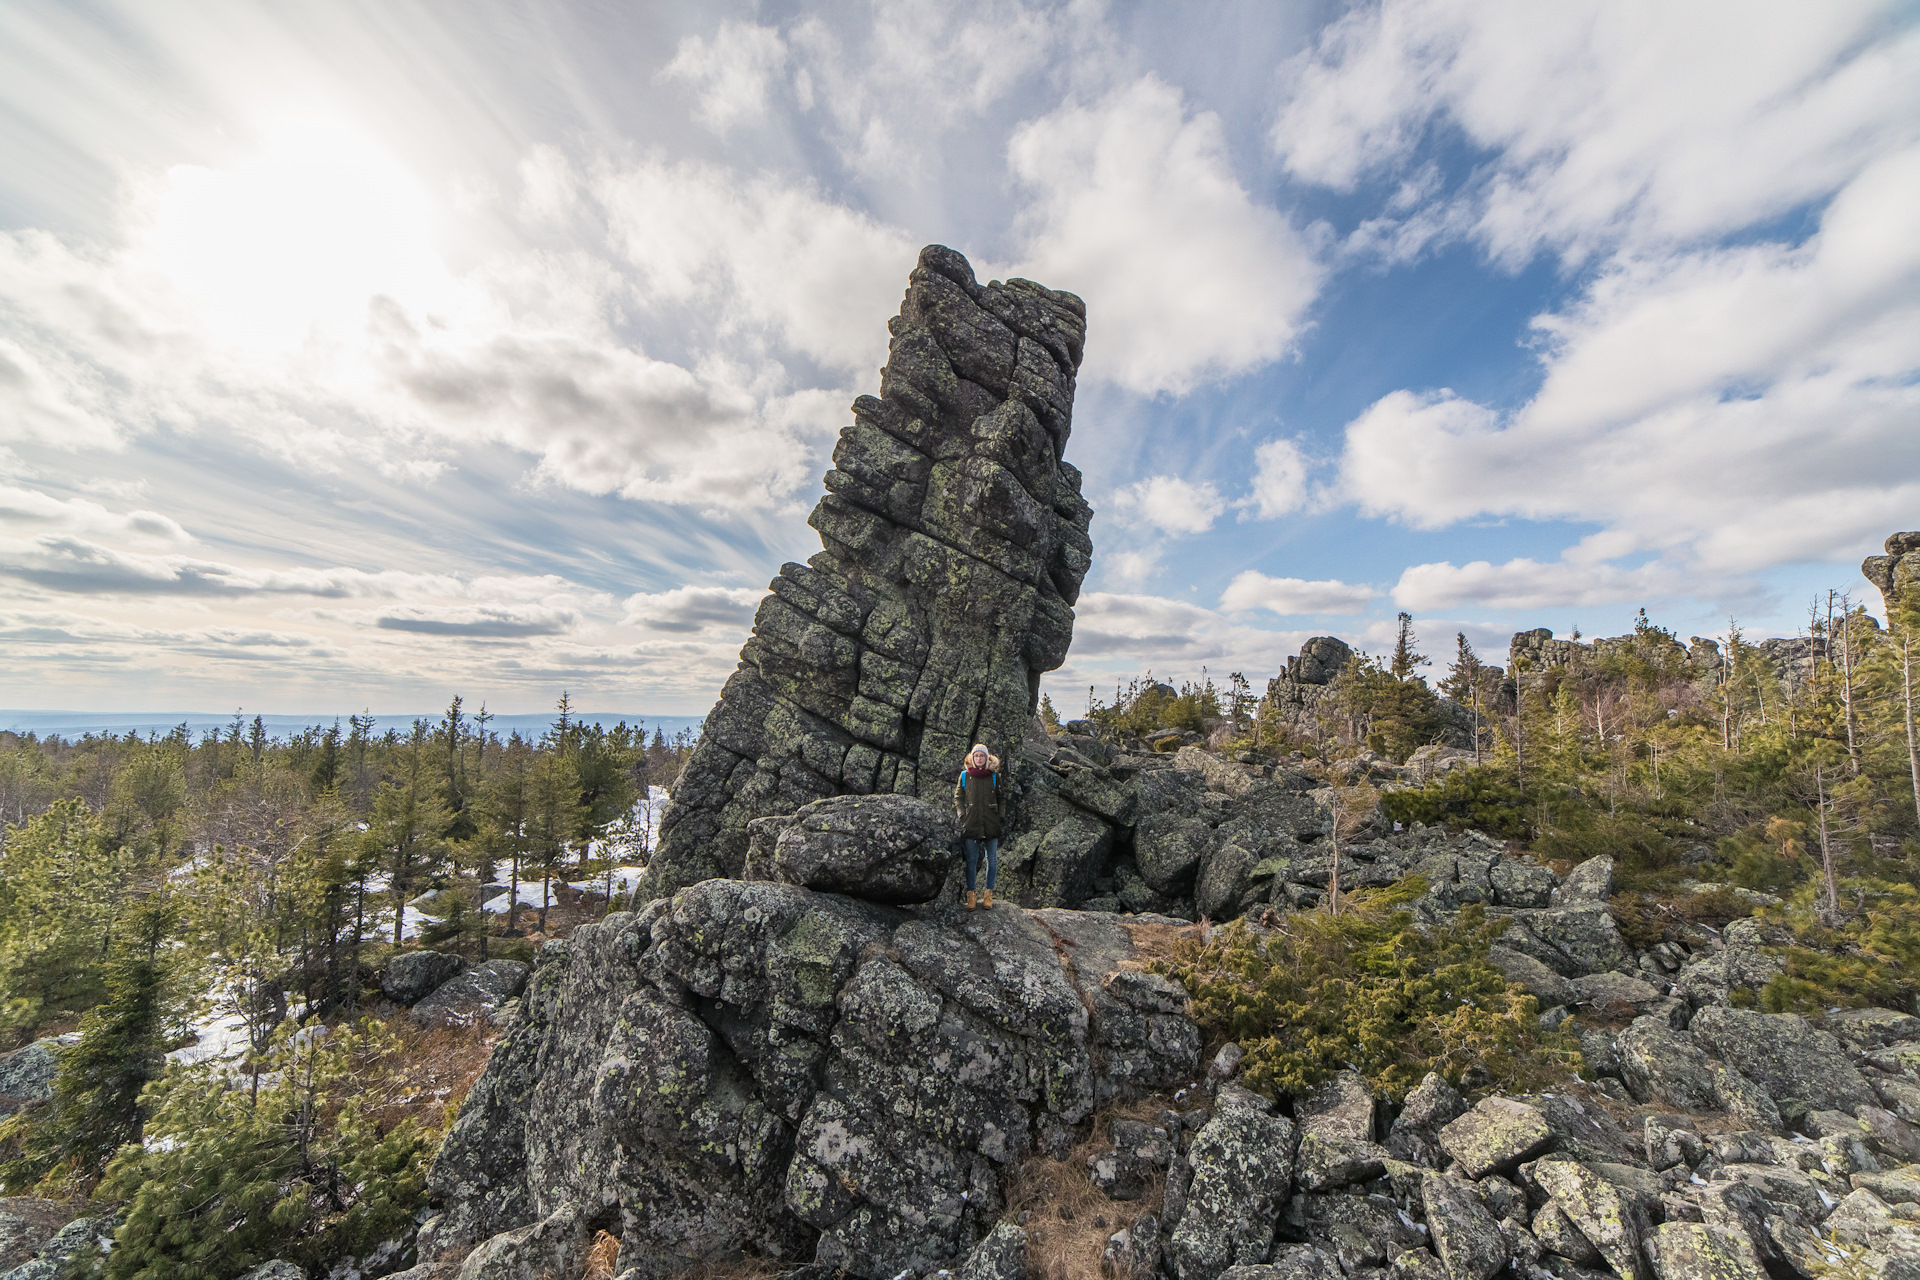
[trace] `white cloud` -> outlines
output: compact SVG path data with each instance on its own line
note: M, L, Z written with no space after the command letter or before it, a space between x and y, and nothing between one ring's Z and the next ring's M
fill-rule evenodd
M1296 443L1286 439L1275 439L1259 445L1255 451L1256 468L1250 495L1244 504L1260 519L1274 519L1292 513L1307 504L1308 461Z
M1628 570L1606 564L1542 563L1529 558L1517 558L1498 565L1482 560L1458 566L1445 562L1409 566L1391 591L1396 607L1414 612L1470 605L1491 609L1520 611L1570 606L1583 607L1642 602L1683 592L1695 585L1671 568L1656 562Z
M624 620L629 624L653 631L683 633L716 630L727 632L738 642L752 622L756 608L767 592L759 590L690 584L659 593L639 593L628 597L624 604Z
M698 96L697 118L722 135L736 124L756 122L766 115L769 85L787 63L787 45L775 28L726 18L710 40L693 34L684 38L662 75L692 85Z
M1854 555L1907 521L1920 494L1920 442L1911 429L1920 407L1920 147L1888 156L1849 184L1828 207L1817 234L1802 246L1750 245L1616 263L1570 309L1535 321L1549 340L1543 385L1533 401L1507 415L1448 393L1390 393L1349 425L1341 468L1343 490L1363 511L1431 529L1479 515L1581 520L1602 526L1609 558L1647 549L1718 572L1741 572L1786 561Z
M1009 165L1032 200L1019 219L1025 239L1020 272L1085 297L1091 317L1084 374L1141 394L1182 393L1206 380L1244 372L1281 358L1291 349L1325 272L1312 247L1282 214L1252 197L1232 170L1221 117L1211 112L1190 113L1181 91L1149 75L1090 104L1071 102L1015 131L1008 150Z
M1115 517L1136 516L1168 535L1205 533L1225 510L1225 504L1215 487L1206 481L1195 483L1171 476L1152 476L1116 490L1109 505Z
M856 172L896 186L927 178L944 152L943 135L978 124L979 118L1026 82L1046 74L1052 61L1066 50L1081 66L1105 61L1086 45L1100 42L1098 24L1073 8L996 0L957 5L935 0L885 0L863 8L871 23L863 27L814 15L795 24L787 34L795 61L805 65L796 77L796 94L807 111L816 105L843 162Z
M728 332L752 331L831 367L865 374L883 363L887 347L884 319L898 310L900 293L920 247L901 231L807 189L764 176L747 177L716 166L655 158L600 170L594 185L608 215L610 232L625 261L637 271L645 298L699 308Z
M1647 249L1699 242L1751 225L1836 190L1880 154L1920 135L1920 31L1899 24L1885 6L1865 0L1726 6L1600 0L1537 6L1486 6L1447 0L1388 0L1355 11L1324 30L1315 49L1289 66L1283 78L1290 91L1276 118L1272 142L1286 166L1300 177L1341 189L1411 157L1430 129L1456 127L1472 145L1492 153L1460 196L1473 211L1474 234L1496 257L1517 264L1542 249L1580 258L1621 245Z
M1254 570L1246 570L1235 576L1221 595L1220 607L1232 612L1268 611L1280 615L1311 614L1352 614L1364 611L1378 593L1374 588L1361 584L1350 584L1337 580L1309 580L1271 577Z

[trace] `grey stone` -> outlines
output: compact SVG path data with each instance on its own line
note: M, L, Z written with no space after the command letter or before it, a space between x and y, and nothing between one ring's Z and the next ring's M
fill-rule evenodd
M1345 1274L1336 1257L1309 1244L1288 1244L1277 1247L1270 1265L1236 1265L1222 1274L1222 1280L1342 1280Z
M1657 1171L1680 1167L1689 1169L1699 1164L1708 1152L1706 1143L1685 1118L1670 1115L1650 1114L1644 1118L1643 1129L1647 1159L1652 1168Z
M936 895L954 861L953 851L960 833L950 811L910 795L838 796L816 801L799 809L780 827L772 858L774 879L823 891L843 893L882 903L907 904L929 901Z
M1542 1151L1550 1142L1553 1134L1541 1112L1531 1106L1502 1097L1489 1097L1439 1131L1440 1146L1457 1161L1468 1177L1479 1179L1501 1168L1511 1168Z
M1611 857L1602 855L1581 863L1574 868L1552 893L1552 905L1567 906L1603 903L1611 896L1614 862Z
M523 991L527 982L528 966L518 961L495 959L469 968L439 986L429 995L413 1006L410 1017L425 1025L446 1024L468 1025L486 1017Z
M1275 1215L1287 1199L1292 1178L1295 1132L1292 1122L1245 1105L1220 1105L1194 1139L1186 1157L1193 1170L1184 1212L1169 1241L1167 1256L1177 1280L1213 1280L1230 1267L1256 1264L1264 1259L1272 1241Z
M1659 1017L1644 1015L1636 1018L1616 1039L1622 1077L1637 1101L1662 1103L1687 1111L1715 1110L1718 1096L1712 1067L1698 1043Z
M572 1206L564 1206L538 1222L490 1237L467 1256L459 1271L459 1280L526 1280L543 1275L566 1276L575 1274L584 1262L590 1237Z
M0 1271L10 1270L32 1258L73 1216L71 1211L54 1202L30 1197L21 1196L0 1199Z
M1211 848L1215 839L1214 828L1201 819L1172 813L1160 813L1143 818L1135 829L1135 854L1142 879L1159 893L1178 893L1190 888L1202 858Z
M1444 1153L1440 1148L1439 1135L1442 1128L1466 1112L1466 1105L1457 1092L1438 1074L1430 1072L1408 1095L1389 1132L1386 1148L1390 1156L1416 1164L1438 1167L1443 1161Z
M1871 1007L1830 1012L1821 1019L1823 1027L1848 1047L1863 1050L1877 1049L1895 1043L1920 1039L1920 1017L1890 1009Z
M1736 1119L1766 1133L1777 1134L1783 1130L1784 1123L1778 1107L1766 1091L1733 1068L1715 1065L1712 1069L1715 1099L1720 1108Z
M1583 1164L1558 1159L1539 1161L1531 1167L1534 1180L1594 1246L1621 1280L1646 1280L1641 1248L1649 1222L1642 1206L1602 1174Z
M1163 1243L1159 1220L1150 1213L1110 1236L1101 1259L1102 1274L1120 1280L1145 1280L1155 1274L1158 1268Z
M1089 1177L1095 1187L1111 1199L1122 1201L1138 1199L1169 1168L1174 1149L1173 1142L1165 1128L1136 1121L1116 1119L1111 1124L1112 1147L1088 1156Z
M90 1250L103 1253L111 1249L118 1219L110 1215L91 1218L77 1218L61 1227L42 1244L32 1258L0 1276L0 1280L65 1280L73 1272L76 1261Z
M1902 1077L1875 1076L1869 1080L1869 1084L1887 1110L1909 1124L1920 1123L1920 1085Z
M971 1251L957 1273L957 1280L1025 1280L1027 1238L1026 1233L1018 1224L1003 1222L995 1226Z
M1880 1155L1903 1164L1920 1163L1920 1136L1903 1120L1883 1108L1863 1105L1855 1109L1859 1134L1870 1149Z
M1007 1180L1037 1147L1060 1159L1101 1097L1121 1099L1190 1082L1198 1068L1199 1030L1184 1015L1185 993L1164 978L1140 972L1129 932L1115 917L1068 911L927 909L924 919L889 906L772 881L713 880L576 929L567 947L544 953L523 997L522 1015L496 1049L437 1156L429 1187L444 1213L421 1234L423 1256L517 1231L562 1209L623 1222L622 1243L654 1276L750 1251L787 1271L807 1262L871 1280L951 1268L999 1223ZM1279 1186L1265 1189L1267 1230L1291 1172L1291 1125L1261 1113L1270 1104L1228 1083L1195 1143L1194 1221L1231 1219L1233 1189L1262 1194L1221 1166L1220 1134L1254 1128L1238 1155L1279 1160ZM1123 1123L1114 1133L1135 1155L1153 1143L1133 1141ZM1169 1206L1185 1191L1178 1169L1168 1174Z
M1648 1007L1662 999L1661 993L1649 983L1614 972L1603 972L1576 977L1570 981L1577 1002L1595 1009L1604 1009L1614 1006L1630 1006L1638 1013L1649 1012Z
M1887 1204L1920 1204L1920 1167L1909 1166L1888 1171L1855 1173L1850 1176L1850 1186L1870 1191Z
M58 1073L61 1052L79 1039L77 1034L35 1041L0 1058L0 1118L50 1100Z
M1920 1081L1920 1041L1901 1041L1880 1049L1868 1051L1865 1055L1866 1061L1879 1070L1896 1075L1902 1075L1912 1080Z
M1498 940L1503 947L1531 956L1564 976L1571 977L1614 969L1626 959L1626 946L1611 915L1603 904L1578 901L1545 909L1515 909L1508 916L1510 927Z
M1556 1201L1548 1200L1533 1216L1532 1233L1546 1250L1584 1267L1594 1267L1604 1264L1600 1252L1585 1236Z
M1329 1077L1296 1104L1295 1113L1300 1132L1295 1174L1302 1190L1319 1191L1376 1178L1383 1171L1387 1150L1373 1141L1377 1104L1366 1081L1356 1073L1348 1070Z
M1793 1014L1769 1014L1751 1010L1711 1007L1698 1011L1688 1030L1696 1043L1764 1088L1776 1102L1790 1098L1804 1101L1808 1107L1850 1111L1858 1105L1874 1105L1877 1100L1833 1036L1810 1026L1805 1019Z
M403 953L392 958L379 977L383 994L401 1005L414 1005L460 972L467 964L460 956L434 951L425 950Z
M1543 1009L1574 1004L1578 998L1573 983L1536 958L1501 946L1488 948L1487 960L1509 980L1535 996Z
M243 1273L237 1280L306 1280L306 1273L295 1264L282 1260L275 1259L261 1264Z
M1078 298L1023 281L979 283L961 254L929 245L911 274L877 396L856 399L810 521L823 547L807 564L785 564L758 608L751 637L674 788L645 888L656 897L712 877L740 875L750 848L749 822L835 795L893 793L945 803L969 745L985 741L1010 768L1036 708L1040 674L1061 665L1072 637L1072 607L1091 562L1090 515L1077 470L1061 458L1070 434L1074 381L1084 341L1085 308Z
M1768 1274L1750 1239L1745 1233L1718 1226L1687 1222L1668 1222L1654 1229L1645 1240L1645 1248L1655 1276L1662 1280L1765 1280Z
M1436 1253L1449 1280L1488 1280L1508 1264L1510 1250L1496 1220L1482 1207L1464 1184L1429 1170L1421 1179L1424 1213Z

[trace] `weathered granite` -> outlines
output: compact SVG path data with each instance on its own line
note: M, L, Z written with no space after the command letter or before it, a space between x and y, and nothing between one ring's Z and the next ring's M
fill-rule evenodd
M647 882L656 896L716 875L738 875L748 853L748 822L834 795L896 793L942 801L969 745L980 740L1009 759L1037 705L1040 674L1061 665L1071 639L1074 603L1091 559L1090 508L1080 494L1080 473L1063 459L1085 333L1085 306L1077 297L1022 280L979 284L961 254L929 245L911 274L877 397L860 396L837 445L823 496L810 519L824 546L807 564L785 564L759 608L751 637L675 787Z

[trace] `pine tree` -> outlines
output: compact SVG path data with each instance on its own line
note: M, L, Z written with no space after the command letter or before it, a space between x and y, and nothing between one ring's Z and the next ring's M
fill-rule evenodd
M106 999L83 1016L79 1042L64 1054L49 1115L28 1120L19 1155L0 1170L0 1181L15 1189L51 1175L78 1182L92 1179L122 1144L137 1140L142 1127L142 1090L162 1072L165 1046L178 1010L168 947L178 916L176 905L163 889L139 899L121 923L105 975Z
M1413 677L1416 669L1429 661L1428 656L1417 651L1412 617L1409 612L1401 611L1397 616L1397 628L1396 639L1390 662L1390 673L1395 680L1406 681Z

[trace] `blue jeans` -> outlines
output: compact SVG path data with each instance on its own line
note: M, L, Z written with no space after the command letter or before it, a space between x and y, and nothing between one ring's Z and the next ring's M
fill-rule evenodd
M966 884L967 892L973 892L976 888L976 878L982 845L984 845L987 866L986 883L989 890L995 887L997 875L997 851L999 842L997 838L982 840L968 837L964 839Z

